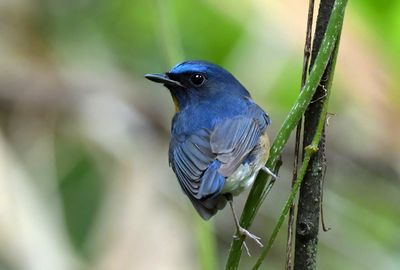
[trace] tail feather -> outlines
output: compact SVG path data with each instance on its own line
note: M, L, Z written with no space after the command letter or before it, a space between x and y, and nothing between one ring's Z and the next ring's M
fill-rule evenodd
M199 214L204 220L208 220L217 213L218 210L222 210L225 206L227 202L227 200L225 196L221 195L220 196L207 198L199 200L192 198L189 196L193 205Z

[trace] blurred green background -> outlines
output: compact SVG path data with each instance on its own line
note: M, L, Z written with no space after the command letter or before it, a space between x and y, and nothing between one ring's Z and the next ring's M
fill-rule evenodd
M220 64L232 72L250 91L253 97L272 117L271 138L275 135L299 90L308 1L285 0L281 1L175 0L168 1L100 0L0 0L0 270L67 270L93 269L100 270L153 269L220 269L224 264L235 225L227 208L206 224L201 221L180 189L167 161L170 121L173 114L173 106L168 91L145 80L142 74L167 71L174 63L187 59L204 59ZM347 9L330 106L331 117L327 131L327 152L328 166L324 197L325 221L333 230L320 235L318 269L400 269L400 20L400 1L351 0ZM262 207L251 230L266 241L289 192L293 148L290 142L283 155L284 162L279 180ZM269 269L284 269L286 233L283 229L268 259ZM257 246L249 242L253 257L243 256L241 268L247 270L261 251ZM241 210L246 194L235 200L236 208Z

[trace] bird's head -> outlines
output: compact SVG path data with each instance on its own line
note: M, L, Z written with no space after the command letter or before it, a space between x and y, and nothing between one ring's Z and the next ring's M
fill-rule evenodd
M249 96L248 92L235 78L235 77L223 68L211 63L203 61L188 61L177 64L169 71L163 74L146 74L145 77L150 80L159 83L163 83L170 91L174 101L177 111L188 105L203 101L211 101L217 99L222 99L229 95L234 95Z

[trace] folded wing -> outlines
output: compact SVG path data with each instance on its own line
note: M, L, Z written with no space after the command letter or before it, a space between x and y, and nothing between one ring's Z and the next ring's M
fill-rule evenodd
M255 148L261 135L260 124L255 118L239 116L222 121L214 126L213 130L202 129L180 141L172 141L170 147L170 164L175 173L184 192L188 195L196 209L203 218L207 219L216 213L216 211L223 208L226 203L225 197L219 195L225 183L225 179L231 175L246 159L251 151Z

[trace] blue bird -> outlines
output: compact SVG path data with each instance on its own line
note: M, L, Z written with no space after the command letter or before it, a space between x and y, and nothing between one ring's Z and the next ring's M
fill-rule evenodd
M189 198L194 207L203 219L207 220L224 207L229 202L234 218L238 234L248 236L261 246L260 238L241 227L233 206L232 198L247 188L252 185L259 170L263 170L274 177L277 177L264 165L268 159L270 144L266 133L267 127L271 122L269 117L251 98L250 94L232 74L217 65L203 61L187 61L178 64L164 74L145 74L146 79L163 84L171 93L175 106L176 112L172 120L171 137L169 151L169 163L175 173L183 191Z

